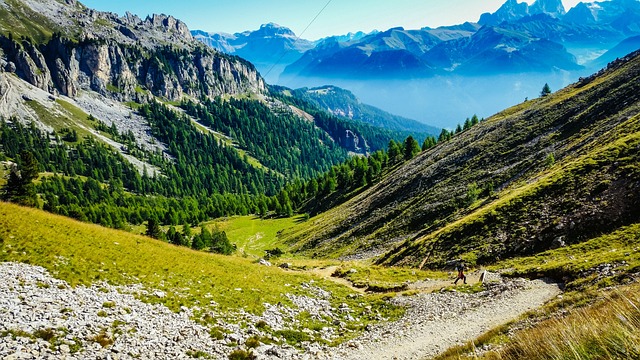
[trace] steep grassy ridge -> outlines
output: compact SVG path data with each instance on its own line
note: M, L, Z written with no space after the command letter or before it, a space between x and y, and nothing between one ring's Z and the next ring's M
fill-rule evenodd
M16 38L22 36L29 37L39 42L43 42L48 40L52 36L53 32L62 30L48 19L44 16L34 11L17 0L3 0L8 4L0 6L0 33L7 35L11 33Z
M638 151L640 144L640 56L634 55L610 65L608 69L549 96L529 101L495 115L484 122L423 153L388 176L381 182L343 205L331 210L288 232L286 236L296 249L319 255L345 255L375 250L380 253L406 241L381 260L387 264L420 265L423 261L436 265L464 253L470 262L486 262L518 254L530 254L557 245L576 243L640 220L640 171L638 165Z

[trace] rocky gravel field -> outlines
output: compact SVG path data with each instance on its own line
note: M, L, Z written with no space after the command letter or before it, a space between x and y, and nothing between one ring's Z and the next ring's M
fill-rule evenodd
M366 334L334 348L307 342L297 349L287 345L261 345L254 349L247 348L247 339L255 336L284 342L252 325L242 326L217 320L211 328L195 322L193 312L199 310L183 307L178 314L161 305L151 305L138 300L133 294L146 293L140 286L113 287L107 284L96 284L90 287L70 287L66 282L55 279L43 268L19 263L1 263L0 268L0 359L130 359L134 358L157 359L206 357L226 360L231 352L238 349L250 351L259 359L416 359L435 354L451 346L479 335L490 328L512 319L559 294L558 285L537 281L516 280L506 282L498 281L486 286L484 291L473 294L454 292L424 293L412 296L397 296L390 301L407 308L407 314L400 320L367 327ZM342 306L333 309L328 301L332 294L310 284L306 284L315 297L289 295L294 307L265 304L266 310L261 316L236 314L248 324L256 324L262 321L273 330L290 328L296 324L295 317L302 311L338 319L337 312L349 314L349 309ZM333 338L333 327L326 327L321 335L329 341ZM150 294L159 297L165 296L160 290ZM221 330L216 336L212 328Z

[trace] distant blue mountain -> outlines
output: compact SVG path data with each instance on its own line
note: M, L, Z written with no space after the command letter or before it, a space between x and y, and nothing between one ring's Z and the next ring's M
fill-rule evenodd
M267 81L273 83L287 64L294 62L300 58L304 52L315 47L314 43L308 40L298 38L294 32L287 28L273 23L269 23L261 26L258 30L233 34L219 33L209 33L199 30L190 31L194 37L204 43L227 54L236 55L251 61L262 75L266 77Z
M358 41L369 34L362 32L351 33L324 38L314 42L300 38L289 28L272 23L268 23L261 26L258 30L232 34L224 33L211 33L200 30L191 31L194 38L222 52L232 55L236 55L246 59L253 63L268 82L275 83L278 77L286 66L298 60L306 51L314 48L319 44L326 42L343 42ZM376 30L370 34L376 34Z
M482 14L478 23L483 26L486 25L493 26L502 24L504 22L510 22L519 20L525 17L541 14L545 14L555 18L559 18L565 15L565 9L561 0L538 0L530 6L526 2L519 3L515 0L508 0L494 13L488 13Z
M590 68L602 68L611 62L617 59L622 58L628 54L639 49L640 49L640 36L634 36L624 40L614 47L596 59L592 61L589 65Z
M478 24L467 23L459 26L435 29L407 30L396 28L363 38L358 41L323 43L308 51L299 59L284 69L282 79L304 77L367 79L387 79L420 78L451 73L466 75L485 75L497 73L544 72L559 70L573 71L583 69L569 49L590 49L595 52L609 49L624 39L634 35L640 35L640 0L615 0L585 4L581 3L567 13L560 0L539 0L530 5L512 0L508 0L494 13L482 14Z
M304 88L295 90L291 90L296 97L306 100L334 115L367 123L375 126L398 131L411 132L415 134L438 136L442 129L424 124L414 120L391 114L373 106L362 103L352 92L335 86L322 86L313 88Z

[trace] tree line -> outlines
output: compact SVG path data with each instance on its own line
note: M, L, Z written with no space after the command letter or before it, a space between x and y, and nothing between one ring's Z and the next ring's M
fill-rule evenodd
M476 116L466 121L459 131L443 133L439 138L427 137L421 145L410 135L402 142L390 139L386 149L376 151L367 156L354 156L316 176L305 179L300 175L318 173L324 165L308 171L298 171L294 180L272 171L251 166L235 150L230 148L213 134L198 130L188 116L178 113L159 103L142 105L140 112L148 121L154 136L169 145L168 154L144 153L145 158L152 158L159 169L152 174L146 168L141 172L123 158L120 153L91 137L83 138L71 130L47 133L32 124L24 125L15 119L10 121L0 120L0 160L10 158L18 165L10 169L7 183L2 192L3 199L31 206L37 206L51 212L109 227L120 228L147 223L147 234L180 245L226 253L232 248L223 232L200 231L196 236L188 229L210 219L233 215L290 216L297 212L315 213L324 210L330 204L335 205L361 190L373 185L396 166L458 133L468 129L480 121ZM197 106L184 103L187 112L211 118L214 105ZM232 108L217 104L217 111L242 112L255 105L239 102ZM166 233L157 231L156 226L170 226ZM113 136L121 136L109 126L107 130ZM277 142L264 142L262 146L278 146ZM38 183L33 183L40 173L46 173ZM247 130L247 139L257 135ZM182 233L176 230L181 225Z

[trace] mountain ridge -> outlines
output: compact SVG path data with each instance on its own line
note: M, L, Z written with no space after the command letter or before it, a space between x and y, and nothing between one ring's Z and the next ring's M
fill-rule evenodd
M425 152L394 171L382 181L343 204L320 215L309 225L305 225L286 234L288 240L300 251L325 256L357 257L361 254L379 254L379 263L417 266L424 262L440 267L449 259L463 255L473 263L482 263L509 256L529 254L553 247L561 242L578 243L600 231L609 231L639 220L636 206L640 200L634 195L640 183L632 149L637 148L639 96L637 90L640 52L611 64L604 70L550 96L528 101L497 114L476 126ZM555 164L557 177L544 176L548 164ZM530 196L522 189L544 189ZM616 160L623 158L625 165L611 166ZM575 199L570 189L581 189ZM509 229L523 227L519 233Z

